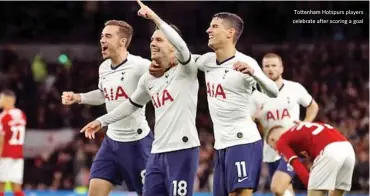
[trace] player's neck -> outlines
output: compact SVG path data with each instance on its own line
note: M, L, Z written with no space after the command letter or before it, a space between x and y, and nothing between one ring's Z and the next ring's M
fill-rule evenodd
M284 82L283 83L283 78L281 77L275 81L276 84L279 90L281 87L282 87Z
M218 62L222 62L228 59L233 56L235 56L236 52L236 49L234 45L227 45L224 47L222 47L215 50L216 56L216 58Z
M10 105L11 106L4 105L3 108L4 111L8 111L15 108L14 106Z
M125 51L117 55L116 57L112 58L111 57L112 67L116 67L118 66L127 59L128 53L126 50Z

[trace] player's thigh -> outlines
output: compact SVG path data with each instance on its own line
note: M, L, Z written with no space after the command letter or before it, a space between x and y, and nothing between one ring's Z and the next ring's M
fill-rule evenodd
M333 190L335 189L335 185L336 179L339 169L341 165L337 160L331 158L331 157L321 153L314 161L311 170L308 185L308 190Z
M167 172L166 174L168 181L167 187L169 187L169 194L172 196L189 196L193 195L194 183L196 175L198 165L199 155L199 147L187 149L166 153L165 154Z
M347 143L343 143L343 154L345 154L345 159L344 157L343 163L339 170L337 175L335 189L339 191L339 190L350 191L352 183L352 179L355 166L355 161L356 159L354 150L352 146L348 141Z
M223 196L228 195L228 193L226 185L226 180L225 159L226 149L216 150L216 155L214 161L214 168L213 187L213 195L216 196Z
M123 168L121 169L122 175L128 187L129 191L135 191L139 194L142 194L143 184L144 184L145 172L146 165L150 154L151 146L153 139L152 133L148 135L148 136L140 140L133 142L129 142L121 143L122 148L115 152L119 155L120 159L119 165Z
M90 180L89 185L88 195L91 196L108 196L113 187L113 184L110 182L106 180L97 178L94 178Z
M4 183L8 181L9 179L10 173L10 169L12 165L12 159L8 158L0 158L0 182L4 182Z
M120 170L120 165L116 164L117 160L117 155L113 152L112 148L112 144L110 140L109 141L107 136L106 136L96 155L91 167L90 178L90 182L91 182L92 179L99 179L99 181L104 180L114 185L117 184L121 184L123 179L122 178ZM96 183L92 184L90 183L90 184L89 188L94 188L94 187Z
M157 196L168 195L168 193L166 185L166 178L165 173L163 170L164 167L163 154L150 154L150 155L147 162L145 173L144 183L143 190L143 196Z
M20 184L24 183L23 182L24 164L24 160L22 159L2 158L0 160L0 181L3 182L10 182Z
M226 162L225 166L226 170L226 185L229 193L233 192L237 190L240 191L244 189L249 189L256 190L258 185L260 173L262 165L262 152L263 144L262 139L253 143L246 144L230 147L226 149Z
M279 195L283 195L287 189L288 189L291 184L292 178L293 178L295 174L291 165L286 162L282 157L279 161L279 164L272 178L271 184L271 188L272 192Z

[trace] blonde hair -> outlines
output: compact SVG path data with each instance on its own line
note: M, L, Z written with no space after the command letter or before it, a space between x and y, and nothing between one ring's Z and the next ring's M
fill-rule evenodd
M268 53L264 55L263 58L263 59L268 58L278 58L281 63L282 63L282 59L281 56L275 53Z

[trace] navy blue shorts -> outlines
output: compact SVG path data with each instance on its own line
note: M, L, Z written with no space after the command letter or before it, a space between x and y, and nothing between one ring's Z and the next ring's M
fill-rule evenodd
M263 151L263 144L262 139L253 143L246 144L229 147L221 150L217 150L216 155L215 161L214 176L214 190L213 192L214 196L224 196L229 194L233 192L238 189L251 189L256 190L258 186L261 168L262 164Z
M196 175L199 157L199 147L193 148L169 152L161 153L151 154L148 160L145 177L144 190L143 196L193 196L193 190L194 182Z
M135 191L139 194L142 193L145 171L146 164L150 153L153 140L153 134L151 131L146 137L140 140L131 142L119 142L113 140L107 136L105 137L95 158L92 164L91 170L90 179L98 178L99 179L103 179L108 181L115 185L120 185L124 180L130 192L131 191Z
M270 178L270 183L272 180L272 178L275 172L277 171L281 171L288 174L292 179L294 178L295 174L295 173L292 166L286 162L284 158L279 158L281 159L274 161L276 162L271 162L267 163L268 165L269 174Z

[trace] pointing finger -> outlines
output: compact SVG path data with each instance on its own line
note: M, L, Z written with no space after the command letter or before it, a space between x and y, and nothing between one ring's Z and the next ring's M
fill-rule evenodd
M142 3L142 1L141 0L137 0L137 2L141 8L144 7L146 6Z

